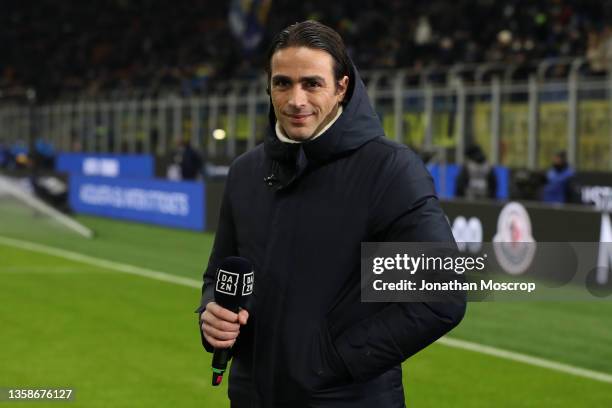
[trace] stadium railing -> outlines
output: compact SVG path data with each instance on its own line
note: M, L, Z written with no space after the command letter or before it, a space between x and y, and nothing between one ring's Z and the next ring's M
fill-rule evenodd
M494 64L459 64L449 68L430 68L418 71L405 69L364 71L362 75L372 101L388 137L423 151L444 151L450 162L462 163L465 145L479 143L492 163L518 168L545 169L556 151L567 150L569 162L579 170L612 171L612 72L606 77L584 76L585 60L580 58L541 61L535 66L526 80L513 79L517 66ZM259 143L267 127L268 98L265 78L248 81L240 80L221 82L208 95L181 97L176 92L154 97L144 94L132 97L84 98L40 104L0 104L0 141L7 145L43 137L55 145L58 151L115 152L145 152L160 156L171 152L176 138L190 139L193 145L203 151L211 162L226 162ZM566 70L567 77L549 78L550 70Z

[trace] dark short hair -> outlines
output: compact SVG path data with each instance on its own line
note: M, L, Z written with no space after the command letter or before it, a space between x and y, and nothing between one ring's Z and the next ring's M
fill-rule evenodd
M282 49L292 47L304 47L326 51L333 58L333 71L335 80L338 81L345 76L349 76L349 82L353 84L352 64L341 36L333 29L321 23L312 20L308 20L290 25L277 34L268 50L266 64L266 71L269 83L271 72L271 61L275 52Z

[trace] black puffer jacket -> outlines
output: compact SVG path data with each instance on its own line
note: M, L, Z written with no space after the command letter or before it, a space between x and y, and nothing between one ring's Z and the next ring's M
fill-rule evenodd
M466 303L361 303L360 298L360 243L367 241L453 241L452 233L435 195L432 180L420 159L409 149L385 138L380 123L369 102L363 83L357 78L349 92L350 99L341 116L324 134L312 141L300 144L287 144L279 141L274 132L275 117L271 109L269 134L264 144L235 159L228 177L214 247L206 270L200 311L212 300L216 266L226 256L237 255L247 258L255 264L255 287L250 319L235 345L228 394L233 402L255 407L403 407L404 403L400 363L450 330L462 319Z

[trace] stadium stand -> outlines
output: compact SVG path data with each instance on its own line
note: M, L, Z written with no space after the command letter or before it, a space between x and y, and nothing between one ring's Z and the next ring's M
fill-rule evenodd
M0 68L0 91L2 96L44 100L69 95L96 95L141 90L153 95L166 88L178 90L184 95L206 93L211 79L254 78L261 72L264 47L271 35L289 23L309 18L317 19L337 29L344 37L358 66L362 69L393 68L408 68L420 75L452 68L470 81L478 79L475 64L486 62L492 67L513 67L510 77L524 79L543 60L563 61L580 56L588 60L583 69L586 74L603 75L607 68L606 60L612 58L612 2L608 0L470 1L402 1L356 0L349 4L320 0L296 2L286 0L262 1L253 31L259 41L247 47L233 34L231 15L237 2L190 1L186 2L168 2L157 0L126 1L112 0L92 4L72 0L57 2L46 0L27 2L4 0L2 4L0 42L3 46ZM551 64L545 75L559 77L567 74L568 64Z
M465 147L478 143L492 165L534 171L548 169L553 153L566 150L569 163L579 171L612 171L611 115L612 95L612 0L467 1L401 1L357 0L349 2L268 0L215 2L199 0L170 3L157 0L124 1L108 0L92 5L70 0L58 3L46 0L33 3L2 0L0 40L5 45L0 67L0 162L4 170L27 168L34 161L41 163L45 155L16 154L16 149L36 152L35 140L45 141L54 152L143 153L155 155L158 176L165 174L177 139L188 142L207 159L207 167L224 169L236 156L259 143L266 127L269 100L263 76L265 48L274 32L298 20L317 19L341 32L367 86L368 93L388 137L412 147L433 164L463 164Z

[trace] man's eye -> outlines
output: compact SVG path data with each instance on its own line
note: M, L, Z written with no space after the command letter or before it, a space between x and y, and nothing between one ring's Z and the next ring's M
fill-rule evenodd
M279 79L274 81L274 86L279 87L284 87L289 86L289 81L281 79Z
M317 81L307 81L306 84L307 87L310 88L315 88L320 86L320 83Z

